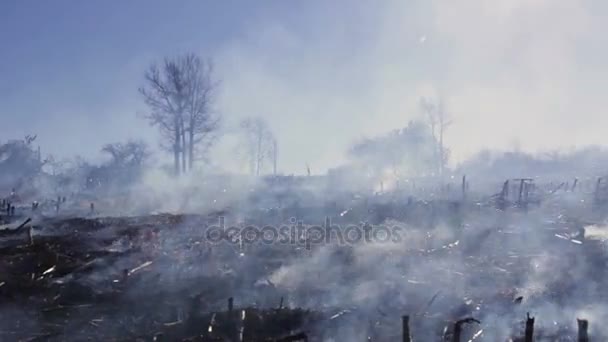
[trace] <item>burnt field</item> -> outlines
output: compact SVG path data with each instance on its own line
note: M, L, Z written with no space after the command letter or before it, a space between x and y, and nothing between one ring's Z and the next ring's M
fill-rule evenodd
M462 198L424 200L391 192L322 201L316 198L270 207L253 197L247 204L201 215L165 214L113 217L70 207L70 200L57 199L62 207L17 207L15 214L3 209L4 230L0 233L0 339L19 341L82 341L86 340L143 341L347 341L364 340L379 341L414 340L435 341L489 341L526 340L525 331L537 341L586 341L586 333L595 341L608 338L602 323L606 318L606 253L603 203L597 192L572 191L561 185L534 197L530 188L484 197L462 193ZM588 322L589 328L577 329Z
M0 1L0 226L0 342L164 341L239 342L529 342L608 342L608 222L608 143L606 128L607 49L608 1L593 0L243 1Z

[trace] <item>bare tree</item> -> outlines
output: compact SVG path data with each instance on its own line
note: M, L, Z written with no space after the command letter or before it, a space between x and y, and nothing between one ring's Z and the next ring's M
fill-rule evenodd
M204 158L209 148L214 142L216 137L216 133L220 123L220 117L213 109L213 102L215 93L218 87L218 83L212 79L213 71L213 67L211 61L205 61L194 55L189 55L185 57L186 71L186 75L188 79L188 100L186 108L186 125L183 130L188 140L188 167L192 170L197 152Z
M148 69L145 74L146 86L140 88L139 90L143 97L146 104L150 108L150 112L147 117L151 124L158 127L161 134L168 144L162 146L173 152L174 160L174 171L177 175L180 171L180 154L182 150L181 131L186 94L185 87L180 77L181 75L177 63L169 59L165 59L163 65L162 70L155 64Z
M271 142L271 157L273 165L273 175L277 176L277 169L278 149L278 143L276 137L273 136Z
M438 175L443 179L444 174L449 157L450 150L444 146L444 134L447 128L453 123L444 109L443 101L440 99L433 101L423 98L421 100L421 106L423 111L427 117L433 138L433 140L437 142L437 145L434 151Z
M243 143L247 150L247 155L251 174L259 176L263 169L265 161L270 160L273 162L273 169L276 174L276 166L277 144L276 140L266 121L258 116L254 118L249 118L242 120L240 126L243 133Z
M164 140L163 147L173 153L174 159L174 170L176 174L184 172L193 167L197 146L202 147L199 152L204 154L211 144L213 136L219 125L219 118L211 109L212 101L217 84L212 81L212 68L210 62L206 62L194 54L187 54L173 58L165 58L161 68L154 64L145 72L145 85L139 89L150 112L147 117L151 125L158 127Z

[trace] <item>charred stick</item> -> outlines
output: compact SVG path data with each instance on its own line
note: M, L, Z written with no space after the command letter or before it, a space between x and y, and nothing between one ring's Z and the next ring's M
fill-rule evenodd
M409 325L409 317L408 315L404 315L403 317L402 315L402 330L403 328L402 335L402 341L405 342L411 342L410 328Z
M527 315L525 330L525 342L533 342L534 338L534 324L535 318L530 316L528 312Z
M587 342L589 341L588 334L588 321L583 319L577 319L578 327L578 342Z

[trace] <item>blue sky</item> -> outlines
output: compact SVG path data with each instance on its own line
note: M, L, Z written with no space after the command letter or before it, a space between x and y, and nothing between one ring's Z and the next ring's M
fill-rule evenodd
M177 4L169 1L11 1L0 1L0 41L3 47L0 51L0 113L5 119L0 131L3 139L18 137L26 133L39 133L41 144L49 146L45 150L62 154L77 153L90 154L98 150L99 146L115 136L119 138L140 130L143 122L136 117L138 103L137 90L145 65L163 56L193 49L212 52L225 40L238 35L248 20L255 20L256 8L247 6L247 2L215 1L181 1Z
M288 173L303 173L308 162L317 173L346 161L343 153L354 140L403 126L411 119L420 117L418 101L421 96L442 96L454 122L446 138L457 162L483 148L509 149L516 145L533 151L591 144L605 144L603 90L607 85L606 4L596 0L518 0L489 2L481 0L380 1L244 1L140 1L66 1L2 0L0 10L0 141L37 133L44 152L66 157L77 154L95 158L102 144L132 137L144 138L156 147L155 134L139 116L145 109L137 92L145 67L162 57L192 51L214 59L222 86L216 109L224 115L227 129L244 116L264 116L271 122L280 142L279 168ZM230 137L220 143L213 160L229 169L234 166Z
M245 46L255 39L256 31L262 30L265 24L288 25L295 33L315 27L306 27L307 16L311 15L322 1L298 2L272 1L253 2L249 1L65 1L10 1L0 2L0 41L3 47L0 51L0 116L5 118L0 126L0 139L8 139L36 133L44 151L61 156L76 154L94 157L102 144L132 136L143 137L155 144L154 130L148 129L138 113L145 111L137 94L137 88L141 83L143 71L148 64L165 56L194 51L204 56L214 57L233 41ZM324 7L329 11L349 7L345 1ZM258 111L236 116L265 115ZM282 61L272 61L276 66Z

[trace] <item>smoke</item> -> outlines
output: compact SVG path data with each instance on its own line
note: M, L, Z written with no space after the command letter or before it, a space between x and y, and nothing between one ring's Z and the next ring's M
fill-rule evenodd
M367 319L385 324L405 314L410 314L416 327L429 327L416 333L417 338L432 339L441 327L466 315L472 315L483 322L484 340L499 340L524 329L519 324L527 312L538 317L536 327L540 335L564 333L563 329L576 330L576 318L591 320L606 315L606 310L595 303L600 296L604 273L597 270L598 257L590 252L599 246L583 245L556 237L554 232L569 228L546 220L559 219L561 214L548 207L543 207L525 214L493 212L488 208L465 214L462 226L444 223L428 230L401 222L392 222L404 226L404 240L398 244L362 243L347 246L325 245L313 250L309 257L295 259L273 272L269 279L279 288L289 291L293 304L330 310L337 308L350 308ZM369 326L361 327L354 335L370 334ZM602 337L606 332L596 326L593 333ZM524 298L520 305L515 301L520 295Z
M54 153L93 152L111 137L142 134L153 140L154 135L135 113L141 108L136 99L140 73L152 59L187 48L214 58L217 76L222 80L216 110L226 118L224 134L230 135L242 117L261 116L267 119L279 141L279 170L286 174L305 174L307 164L316 175L346 163L346 152L353 142L403 127L412 119L425 119L419 107L419 97L441 98L454 121L445 135L455 163L465 160L481 149L508 149L515 139L524 151L602 143L604 105L600 91L605 88L604 4L596 0L524 0L490 3L481 0L449 1L394 1L380 3L310 1L294 16L281 7L259 12L210 48L194 38L173 46L165 36L166 49L139 51L118 69L84 63L78 70L97 70L80 81L91 85L96 74L123 75L119 77L104 76L102 84L111 89L115 81L122 84L104 97L103 105L84 96L54 98L53 87L48 87L44 102L51 104L48 114L37 116L29 130L39 132L41 141ZM271 246L280 257L279 267L258 266L256 258L269 250L223 248L203 267L164 264L159 268L161 288L174 290L202 277L228 279L217 296L235 295L248 304L271 303L278 294L287 294L290 305L327 310L350 310L336 328L344 340L370 333L371 328L360 324L364 317L385 321L410 313L421 326L436 328L470 313L483 322L489 341L509 335L528 311L538 316L541 330L551 333L578 317L600 323L608 314L597 302L602 297L604 256L593 243L581 245L568 234L583 226L582 219L603 219L602 214L590 213L588 193L558 194L528 213L500 212L485 203L455 209L440 201L428 184L406 185L387 182L385 190L406 190L391 197L359 195L350 191L378 190L378 182L361 172L299 183L297 178L278 185L281 179L254 179L233 174L223 175L204 169L176 179L161 171L149 170L137 184L95 204L103 217L171 212L204 214L227 210L236 222L267 220L284 224L287 218L272 213L283 208L309 224L318 224L328 211L337 219L351 224L375 215L383 222L389 216L405 229L404 239L398 243L361 243L343 246L325 245L308 250ZM584 158L520 169L469 164L466 173L498 175L497 170L520 177L556 165L554 177L572 177L581 166L595 163L592 152ZM221 141L211 158L218 170L239 170L229 137ZM190 231L162 236L161 252L173 251L201 233ZM472 185L489 197L501 184L482 184L482 180L472 176ZM588 230L591 237L600 239L605 234L599 226ZM373 212L388 202L391 216ZM419 195L421 200L406 205L406 196ZM83 87L71 77L63 80L72 87ZM98 115L77 115L93 107ZM100 133L88 138L93 124ZM594 336L608 335L598 326ZM27 112L46 109L37 104ZM99 273L93 281L110 276ZM588 177L602 169L603 161ZM116 268L126 267L130 258ZM513 301L523 295L522 304Z
M602 5L595 1L575 0L557 3L550 1L516 1L495 5L476 0L456 4L443 1L388 1L380 5L361 2L338 7L348 14L331 16L325 11L333 5L310 4L315 9L304 13L305 20L287 22L280 17L265 18L251 26L248 34L226 43L216 58L225 85L220 106L231 117L253 113L267 117L277 132L281 146L280 165L288 172L304 173L303 164L308 160L316 170L339 166L350 143L363 136L372 136L406 125L407 121L420 116L419 96L442 97L455 122L447 132L446 143L452 148L454 161L461 161L483 148L509 148L516 139L524 150L533 151L601 143L601 131L591 125L600 118L603 105L597 92L600 76L606 70L596 57L598 51L592 47L601 40L600 34ZM339 129L347 123L349 130Z

